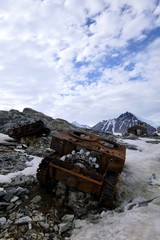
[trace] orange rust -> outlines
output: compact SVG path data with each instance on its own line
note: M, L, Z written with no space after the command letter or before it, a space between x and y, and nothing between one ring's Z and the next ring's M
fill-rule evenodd
M97 181L91 178L84 176L80 174L67 169L61 167L52 163L50 163L50 167L52 167L60 170L67 173L72 175L76 177L79 177L87 181L89 181L97 185L100 185L101 187L102 183L102 182Z

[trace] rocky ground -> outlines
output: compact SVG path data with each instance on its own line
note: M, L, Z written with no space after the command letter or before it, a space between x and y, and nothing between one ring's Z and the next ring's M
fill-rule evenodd
M85 194L81 192L77 192L67 188L64 184L58 183L53 189L49 191L45 188L39 185L35 175L30 175L26 176L21 174L14 175L17 171L22 172L30 163L35 158L27 153L35 153L40 156L51 152L51 149L46 150L43 137L41 139L33 140L28 148L25 143L31 139L23 139L21 144L14 141L7 144L0 144L0 169L1 175L6 176L10 173L13 173L13 178L8 182L0 182L0 239L12 239L16 240L29 239L69 239L70 234L74 226L74 220L78 218L84 218L87 216L92 219L92 213L97 212L97 202L93 200L89 194Z
M14 180L11 184L5 184L0 191L0 218L1 230L0 239L61 239L65 236L69 236L69 230L71 230L74 218L74 214L69 214L69 211L61 210L56 210L52 194L47 192L45 189L40 188L35 178L30 176L31 177L23 177L23 180L18 178Z
M83 193L74 192L70 193L70 207L63 205L63 208L60 203L55 201L55 195L46 191L46 189L40 187L35 178L28 177L24 177L22 181L26 183L19 183L19 179L15 179L15 181L10 184L5 184L0 190L0 222L1 228L0 239L19 239L17 240L26 239L67 239L70 235L71 231L74 227L74 220L78 218L83 219L81 218L91 217L94 210L90 211L86 209L82 211L80 206L84 205L84 201L83 204L81 199L85 197L80 195ZM77 201L75 206L75 200Z

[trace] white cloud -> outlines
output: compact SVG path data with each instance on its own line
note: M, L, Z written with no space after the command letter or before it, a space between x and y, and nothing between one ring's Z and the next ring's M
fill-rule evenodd
M159 40L156 39L150 43L142 50L135 54L127 49L130 40L134 41L138 40L137 44L147 37L148 32L158 26L159 22L159 8L154 0L129 1L123 0L119 1L103 0L78 1L74 0L63 0L59 1L47 0L42 1L38 0L15 0L13 5L11 0L7 0L0 3L0 78L1 86L0 90L1 98L1 102L0 109L6 109L17 108L21 111L23 107L27 106L43 112L55 118L58 117L71 121L76 120L83 123L90 124L94 124L103 119L115 117L122 112L128 110L141 116L154 118L156 115L156 120L160 119L158 112L157 114L159 103L158 91L159 85ZM112 60L112 57L119 58L122 54L127 56L119 65L115 65L111 68L105 66L103 62ZM94 80L88 79L88 73L96 74L96 70L100 72L98 79ZM134 69L128 72L125 67L131 63L134 63ZM142 82L137 80L130 82L128 78L141 76ZM75 66L80 63L84 65L79 68ZM142 101L141 108L139 110L139 101Z

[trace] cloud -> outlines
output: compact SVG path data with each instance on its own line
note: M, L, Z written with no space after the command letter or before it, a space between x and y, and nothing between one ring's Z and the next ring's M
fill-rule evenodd
M121 0L90 0L86 1L66 0L55 1L51 0L15 0L13 5L11 0L7 0L0 3L0 78L1 86L0 90L1 98L1 102L0 109L8 110L14 108L21 110L25 107L30 107L49 115L54 118L59 117L71 121L75 120L79 122L93 125L102 120L107 118L116 117L124 111L130 111L141 116L155 120L160 120L159 109L159 97L158 93L159 85L159 58L160 54L159 45L159 24L160 14L159 1L149 0L137 0L133 1ZM141 108L138 107L141 101Z

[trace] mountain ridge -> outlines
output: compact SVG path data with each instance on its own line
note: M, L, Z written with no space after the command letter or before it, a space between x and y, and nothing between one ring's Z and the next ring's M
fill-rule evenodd
M84 124L83 125L76 122L74 122L70 123L65 120L61 119L54 119L51 117L30 108L24 108L22 112L18 111L19 110L12 109L8 111L0 110L0 132L5 132L9 131L7 130L14 127L18 124L22 124L32 122L39 119L43 120L46 125L51 129L55 130L58 129L62 130L63 129L72 129L77 128L90 129L94 131L105 132L118 133L122 133L122 134L127 132L128 128L140 123L143 123L142 118L139 118L135 115L129 112L124 113L119 116L119 117L107 120L104 120L98 123L94 126L90 127ZM148 134L152 134L152 133L156 132L156 128L146 122L145 122L147 126L147 130Z
M142 121L136 117L137 116L127 111L119 116L119 117L112 119L106 120L102 120L104 121L97 123L94 127L93 125L92 130L97 131L104 132L119 133L123 134L127 133L128 128L136 125L139 124L145 123L147 127L147 130L148 134L151 134L155 132L156 130L157 129L147 123Z

